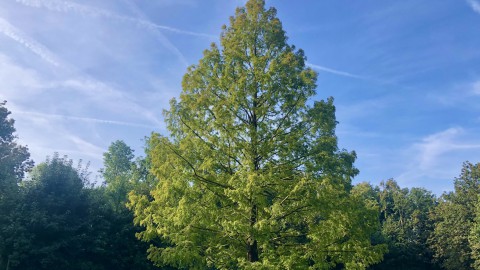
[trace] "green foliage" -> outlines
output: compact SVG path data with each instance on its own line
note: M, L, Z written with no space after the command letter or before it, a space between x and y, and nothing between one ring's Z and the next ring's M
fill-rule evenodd
M127 199L127 194L134 189L143 194L150 187L145 187L145 183L149 181L151 177L148 171L148 161L145 159L138 159L135 163L134 160L133 150L122 141L115 141L109 146L108 151L104 153L104 164L105 168L101 171L105 180L106 186L95 190L96 195L94 199L98 202L98 207L94 209L96 218L92 223L99 225L99 242L104 244L99 248L100 258L112 258L104 260L103 264L109 266L105 269L158 269L147 260L146 253L148 245L137 240L135 234L140 231L138 227L133 225L133 215L125 206Z
M22 179L25 173L33 167L33 162L30 157L27 147L19 145L15 142L17 138L15 134L14 120L9 118L10 112L5 106L6 102L0 102L0 269L5 269L9 265L11 253L13 252L14 239L12 236L15 229L15 224L17 217L16 208L19 202L20 196L20 192L18 184Z
M33 162L29 159L30 155L27 147L19 145L15 142L17 138L15 134L14 120L8 117L11 113L5 106L6 102L0 102L0 177L0 198L2 198L4 192L13 186L16 186L23 177L25 172L27 172L33 166Z
M42 269L104 270L111 269L125 270L130 269L157 269L146 258L147 245L137 240L134 234L139 231L132 223L133 216L125 207L114 209L111 197L104 187L92 188L88 183L88 171L80 166L74 168L71 160L55 156L34 168L30 176L30 180L23 182L11 229L12 234L10 239L12 246L9 256L9 269L33 270Z
M480 204L480 200L478 200L476 205L475 212L475 218L471 228L470 234L468 240L472 251L471 253L471 257L473 261L473 265L472 263L473 268L477 270L480 269Z
M121 211L125 209L125 204L127 201L127 195L132 189L132 185L131 180L133 176L133 172L135 167L133 150L122 141L117 140L110 145L107 152L104 153L104 159L103 159L105 168L101 172L106 184L106 194L110 199L112 206L115 211Z
M459 177L454 179L454 184L455 194L451 199L458 204L464 205L470 210L467 216L470 220L473 218L477 202L478 202L478 194L480 194L480 163L474 164L466 161L463 165L461 173Z
M138 241L135 236L135 233L139 232L139 228L133 225L133 216L125 207L114 209L110 199L104 187L87 190L89 194L90 207L89 208L88 223L91 227L88 233L88 254L82 259L91 261L94 268L107 270L110 269L121 270L140 269L144 270L157 269L147 258L146 252L149 245Z
M446 269L471 269L474 259L478 255L472 255L472 250L469 241L469 235L472 231L475 232L475 207L478 201L478 195L480 191L480 164L475 165L466 161L463 165L461 174L454 182L455 192L443 195L438 206L433 213L432 218L435 223L434 231L430 239L431 246L435 253L435 259ZM472 235L470 240L474 243L475 239Z
M101 171L107 184L114 183L117 177L127 175L132 170L133 162L134 157L133 150L121 140L117 140L110 145L107 152L104 153L104 160L103 158L105 168Z
M435 229L430 240L431 246L435 253L435 258L437 262L441 264L444 269L471 269L470 266L472 262L470 255L471 251L468 241L468 235L471 229L472 221L467 218L469 210L463 205L454 203L445 195L445 199L440 202L432 217L435 223Z
M341 266L350 269L361 269L380 260L385 247L371 245L370 236L378 225L375 210L364 205L363 200L351 193L351 178L359 172L352 166L356 157L354 152L340 151L337 146L335 111L332 98L307 106L307 100L315 94L316 73L305 66L305 53L287 44L285 34L273 8L264 10L264 0L247 1L246 8L239 8L221 35L221 48L213 44L198 65L190 67L184 77L180 101L172 100L170 109L165 115L171 138L153 135L150 140L150 152L152 172L158 180L158 185L149 195L131 193L129 206L135 212L135 222L146 229L138 235L144 242L162 238L169 246L151 246L148 257L157 264L192 269L323 269Z
M429 218L429 214L434 208L436 204L436 198L432 193L422 188L400 188L396 182L391 179L386 182L382 182L379 187L373 192L377 194L377 199L381 210L380 215L380 219L382 224L381 233L382 238L388 245L389 252L385 256L382 262L372 267L372 269L439 269L432 261L432 253L427 244L427 240L432 232L433 228L433 223Z
M21 239L16 241L16 246L11 263L12 269L88 269L88 265L84 261L86 245L84 232L88 229L87 219L88 215L87 197L83 189L87 174L83 171L72 168L72 161L55 156L34 168L31 174L31 180L24 183L24 195L21 205L21 215L18 223L19 227L16 233L16 238Z

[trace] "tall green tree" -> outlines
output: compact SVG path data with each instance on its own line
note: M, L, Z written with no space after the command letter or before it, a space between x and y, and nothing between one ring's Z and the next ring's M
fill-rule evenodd
M475 218L475 210L480 190L480 163L474 164L465 161L460 176L455 179L454 184L454 191L443 195L432 216L432 220L435 222L434 231L429 240L435 256L436 261L441 264L444 269L471 269L475 256L472 259L472 250L469 241L469 234L471 233Z
M8 116L12 113L6 107L6 102L0 102L0 269L5 269L9 267L10 263L10 257L13 251L14 231L16 226L15 222L17 214L17 209L21 194L18 185L23 178L25 173L32 168L33 164L27 147L17 144L17 137L15 134L14 120Z
M355 153L337 149L335 109L332 98L308 105L307 101L315 94L317 73L305 66L305 53L286 43L287 38L274 8L265 10L263 0L249 0L244 8L239 8L221 34L221 48L213 43L198 64L190 67L184 77L180 101L171 100L171 109L165 113L170 138L154 134L151 139L152 172L158 180L158 185L149 195L131 194L130 208L135 211L135 222L146 229L139 235L142 240L162 239L169 245L165 247L151 246L148 257L158 265L170 265L191 269L323 269L335 267L362 268L381 259L384 247L371 245L370 234L375 230L376 216L364 214L368 210L359 199L351 194L351 178L359 172L353 165Z

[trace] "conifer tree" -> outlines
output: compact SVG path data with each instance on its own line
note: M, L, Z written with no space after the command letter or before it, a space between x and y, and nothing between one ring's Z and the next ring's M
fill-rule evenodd
M192 269L322 269L337 267L360 269L380 260L384 251L384 246L372 246L369 237L378 224L377 213L363 205L363 200L350 194L351 180L359 171L354 167L355 153L338 149L335 133L336 122L333 97L325 101L307 102L315 94L317 74L305 65L306 58L304 52L287 43L287 38L274 8L264 9L264 0L249 0L244 8L239 8L221 34L221 46L212 44L198 64L190 67L184 77L180 100L172 100L170 110L165 113L170 136L153 135L150 140L149 154L158 185L149 195L131 194L129 207L135 212L135 222L146 228L138 236L145 241L161 238L167 246L151 246L148 257L157 264Z

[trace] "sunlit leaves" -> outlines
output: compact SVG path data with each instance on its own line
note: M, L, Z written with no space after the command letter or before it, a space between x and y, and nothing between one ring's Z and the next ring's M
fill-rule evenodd
M198 64L190 67L183 78L183 90L178 101L172 99L170 110L164 113L170 137L154 134L149 140L148 157L151 161L151 171L158 180L157 187L148 194L131 193L129 207L135 212L135 222L146 229L138 235L144 241L160 239L168 243L166 247L150 247L149 258L159 265L170 265L192 269L296 269L301 268L322 269L337 266L360 269L380 260L385 250L383 246L372 246L370 236L377 226L376 209L364 205L364 201L351 194L351 180L358 172L353 163L356 157L354 152L340 151L337 146L335 111L332 98L309 105L307 101L315 94L316 73L305 65L304 52L286 43L287 38L273 8L265 10L263 0L247 1L246 8L239 8L221 35L221 47L214 44L207 50Z

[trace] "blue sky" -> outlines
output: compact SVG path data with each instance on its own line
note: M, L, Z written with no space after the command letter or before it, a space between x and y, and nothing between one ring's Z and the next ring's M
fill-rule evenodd
M334 95L337 108L339 147L357 151L357 166L361 172L354 182L367 181L376 184L385 179L394 178L404 187L421 186L438 193L453 188L452 180L459 174L463 161L480 162L480 0L328 1L307 0L299 1L267 0L267 6L275 6L291 43L305 50L310 66L319 72L317 101ZM197 63L210 43L217 42L222 26L244 1L206 0L64 0L6 0L0 2L0 100L6 100L15 120L20 142L28 145L37 163L54 152L91 162L91 169L95 171L102 166L102 154L113 140L121 139L135 149L137 155L142 155L143 138L153 132L165 133L161 112L172 97L178 96L181 90L181 79L188 65Z

